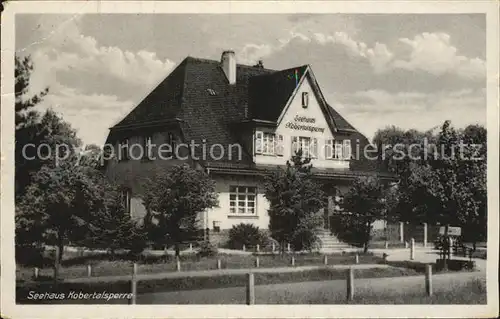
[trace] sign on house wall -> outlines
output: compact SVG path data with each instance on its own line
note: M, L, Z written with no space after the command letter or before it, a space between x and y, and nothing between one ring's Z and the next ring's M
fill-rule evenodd
M312 132L319 132L323 133L325 131L325 127L319 127L316 125L316 120L314 117L310 117L297 115L293 118L293 121L290 121L285 124L285 127L294 130L300 130Z

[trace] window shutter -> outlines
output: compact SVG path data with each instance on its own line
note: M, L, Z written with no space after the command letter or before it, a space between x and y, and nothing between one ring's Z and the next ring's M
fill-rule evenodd
M277 147L276 152L278 156L283 156L284 150L284 140L283 135L277 135Z
M255 153L257 154L261 154L262 152L263 134L264 133L260 131L256 131L255 136Z
M327 159L331 159L333 158L333 154L334 150L333 149L334 145L333 144L333 139L332 141L331 139L326 141L325 150L325 158Z
M343 153L343 159L345 160L349 160L351 159L351 155L352 151L351 148L351 140L344 140L343 142L344 146Z
M294 136L293 138L292 136L292 143L291 147L292 151L292 156L295 156L297 151L298 151L299 148L298 143L298 137Z
M317 138L312 138L311 142L310 153L312 158L317 158L318 156L318 149L317 144L318 146Z

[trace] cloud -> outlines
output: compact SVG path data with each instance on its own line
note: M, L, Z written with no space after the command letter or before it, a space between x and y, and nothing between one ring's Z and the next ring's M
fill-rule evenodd
M407 46L411 49L411 53L407 59L399 59L394 62L394 67L409 70L422 70L438 76L447 73L454 73L462 77L473 79L483 79L486 74L485 61L478 58L468 58L458 54L458 49L450 44L451 35L444 33L423 33L416 36L412 39L402 37L399 41Z
M423 130L442 124L446 120L451 120L454 126L461 127L471 124L486 124L486 91L482 89L475 90L471 89L466 89L455 91L444 91L431 93L413 92L404 92L392 93L382 90L374 90L360 91L349 94L340 94L333 96L330 100L333 107L338 109L353 125L368 137L372 137L376 130L391 124L407 129L413 128Z
M90 77L89 81L102 82L111 81L117 86L116 90L120 90L120 85L133 86L139 89L151 86L169 73L175 63L169 60L159 60L154 52L142 51L137 52L123 51L117 47L102 47L98 45L94 38L78 34L65 33L66 37L54 37L42 48L33 53L33 61L40 73L33 76L40 77L45 86L48 79L52 83L57 82L57 74L66 73L70 76L77 77L85 76Z
M103 144L108 132L108 128L115 124L122 116L130 111L134 105L134 101L122 101L117 96L100 94L89 94L83 93L76 89L60 85L57 85L52 93L46 96L40 105L41 109L46 109L50 108L63 116L64 120L69 122L78 131L78 136L83 138L86 143Z
M40 40L16 49L19 54L31 54L34 64L29 93L35 94L49 86L49 93L41 104L41 109L51 108L59 113L77 129L80 137L89 142L102 144L107 134L107 129L132 109L152 86L166 76L173 67L175 63L167 59L162 60L157 57L156 53L145 50L134 52L123 50L115 46L101 46L95 38L81 33L79 24L81 19L77 15L71 18L58 16L57 23L50 23L51 16L42 15L33 25L38 26L33 28Z

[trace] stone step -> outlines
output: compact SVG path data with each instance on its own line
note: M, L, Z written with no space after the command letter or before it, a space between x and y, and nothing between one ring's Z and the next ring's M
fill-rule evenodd
M332 235L330 231L326 230L323 230L318 233L318 237L321 242L321 249L332 250L339 250L351 248L351 246L339 240L338 239L335 235Z

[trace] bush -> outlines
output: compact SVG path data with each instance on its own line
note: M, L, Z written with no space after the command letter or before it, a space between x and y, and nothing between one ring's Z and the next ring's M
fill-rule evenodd
M200 257L208 257L217 255L218 251L217 247L208 241L204 241L200 246L200 248L197 254Z
M240 223L239 225L235 225L230 229L229 233L229 237L228 246L233 249L242 249L243 245L246 247L254 247L257 245L264 246L266 242L266 237L259 229L259 228L251 224Z

